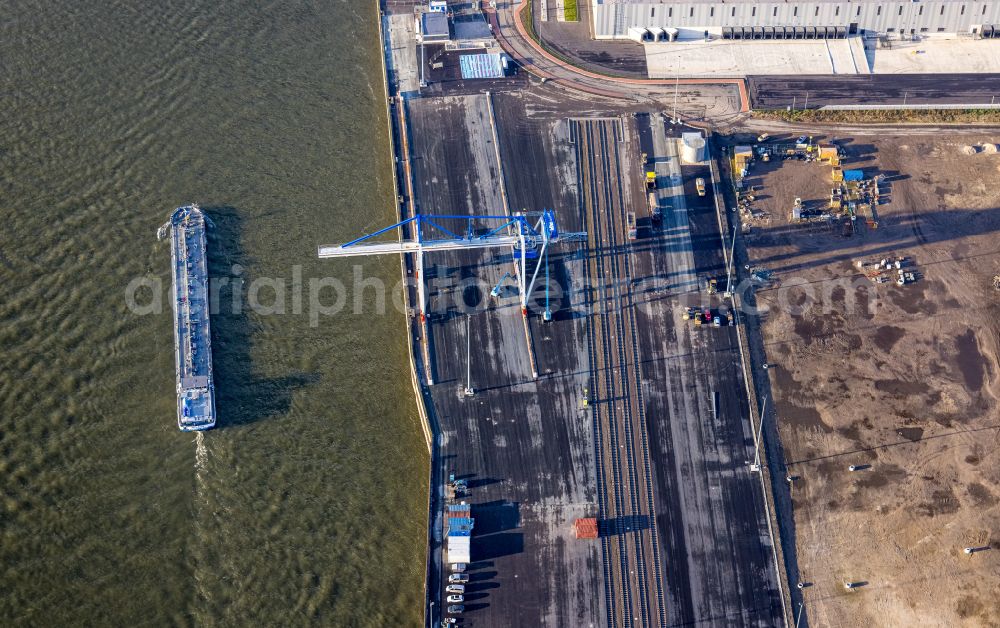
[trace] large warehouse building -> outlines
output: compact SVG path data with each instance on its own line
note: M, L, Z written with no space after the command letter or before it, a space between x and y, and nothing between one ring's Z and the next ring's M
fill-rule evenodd
M805 2L764 3L741 0L695 0L650 2L646 0L592 0L593 36L598 39L634 38L648 41L701 38L707 34L728 39L777 39L846 37L855 34L901 36L908 37L919 34L961 34L972 37L1000 37L1000 1L980 2L961 0L914 0L887 2L876 0L825 0Z

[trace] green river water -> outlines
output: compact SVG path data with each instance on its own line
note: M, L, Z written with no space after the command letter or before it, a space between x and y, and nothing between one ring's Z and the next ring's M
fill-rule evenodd
M216 226L209 231L210 275L284 279L332 276L350 284L353 263L316 260L316 245L341 241L393 219L391 175L374 2L42 1L7 0L0 8L0 485L0 624L34 626L142 626L420 625L423 577L427 455L410 388L402 314L351 310L310 323L308 303L297 314L290 293L286 315L229 307L232 293L222 289L223 305L212 320L220 428L199 436L176 430L168 244L154 237L174 206L198 201ZM162 313L144 315L127 306L127 287L138 278L162 285ZM364 262L365 275L398 281L398 258ZM138 291L139 304L152 304L152 290ZM264 289L259 300L271 304L274 292Z

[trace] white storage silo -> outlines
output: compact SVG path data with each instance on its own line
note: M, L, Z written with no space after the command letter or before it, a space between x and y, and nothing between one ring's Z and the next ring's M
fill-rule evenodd
M704 162L708 159L707 148L707 143L704 137L699 132L688 132L682 134L682 144L681 157L683 162L689 164L695 164Z

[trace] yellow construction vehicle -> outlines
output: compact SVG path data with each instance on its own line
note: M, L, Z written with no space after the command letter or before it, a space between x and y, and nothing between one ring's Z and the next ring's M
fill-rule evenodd
M831 189L831 193L829 205L831 209L840 210L842 207L843 198L842 193L839 187Z
M647 188L654 189L656 188L656 175L655 171L646 170L645 177Z
M704 178L697 178L695 183L697 192L699 196L705 196L706 192L705 182Z
M840 159L838 147L832 144L820 144L818 147L818 152L817 156L818 160L826 162L835 167L840 165Z

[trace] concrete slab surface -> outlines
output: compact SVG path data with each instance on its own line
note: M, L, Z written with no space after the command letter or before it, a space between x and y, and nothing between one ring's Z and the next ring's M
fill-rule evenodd
M873 72L877 74L917 74L994 73L1000 72L1000 40L990 39L977 40L968 38L953 39L949 38L940 38L935 36L918 41L891 40L891 48L869 46L868 53L872 61Z
M387 46L391 46L391 51L386 68L390 82L397 82L400 95L409 96L419 92L419 83L415 26L414 15L404 13L387 15L383 19L383 26L389 34L386 38Z
M888 46L861 37L827 40L693 40L644 44L649 78L696 77L732 77L756 75L816 75L1000 73L1000 40L942 37L932 36L917 41L892 39Z
M845 39L821 40L724 40L664 42L644 45L649 78L698 77L737 77L750 75L787 74L827 75L836 74L867 74L869 70L860 38L853 37Z

